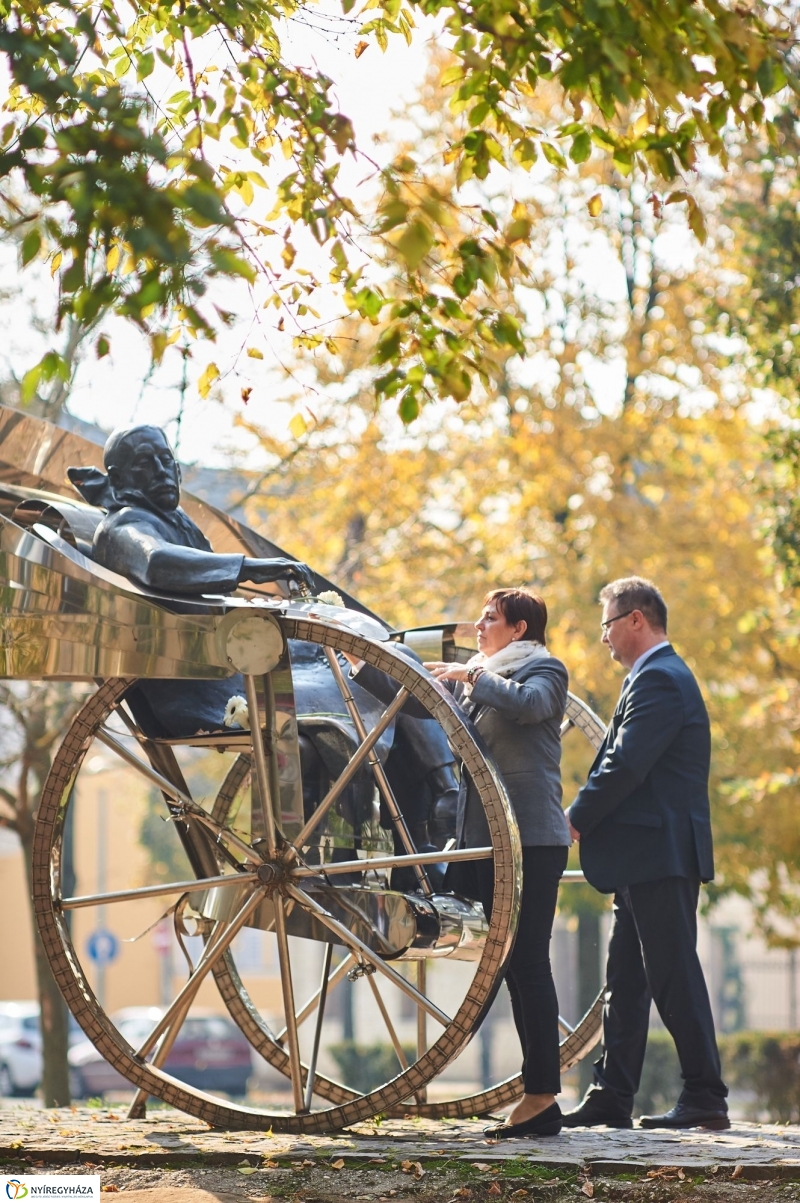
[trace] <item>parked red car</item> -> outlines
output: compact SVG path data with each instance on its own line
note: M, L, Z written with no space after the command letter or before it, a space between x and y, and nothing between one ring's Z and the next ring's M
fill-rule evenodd
M246 1038L230 1019L216 1015L199 1013L186 1019L165 1063L164 1070L192 1087L236 1096L245 1096L252 1068L252 1049ZM101 1097L107 1092L133 1089L132 1085L111 1066L88 1040L83 1040L70 1049L69 1055L71 1092L74 1098ZM119 1031L134 1049L141 1044L160 1018L163 1012L157 1008L131 1007L119 1012L112 1017Z

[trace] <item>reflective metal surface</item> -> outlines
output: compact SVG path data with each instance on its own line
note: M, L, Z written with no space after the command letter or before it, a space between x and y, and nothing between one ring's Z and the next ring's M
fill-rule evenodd
M306 879L303 884L304 892L321 904L329 914L383 959L416 959L432 957L448 957L456 960L479 961L489 927L480 904L450 895L404 895L390 890L360 886L341 887ZM229 921L237 912L251 887L245 883L241 886L212 890L198 911L204 919ZM310 912L296 907L288 912L286 926L292 936L344 946L345 942L334 935ZM247 926L266 931L274 931L274 907L271 899L265 899L247 922Z

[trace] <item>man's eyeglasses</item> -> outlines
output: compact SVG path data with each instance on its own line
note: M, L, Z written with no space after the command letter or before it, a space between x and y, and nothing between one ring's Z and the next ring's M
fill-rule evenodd
M622 618L628 616L635 611L630 610L619 614L618 614L600 623L601 630L605 632L611 624Z

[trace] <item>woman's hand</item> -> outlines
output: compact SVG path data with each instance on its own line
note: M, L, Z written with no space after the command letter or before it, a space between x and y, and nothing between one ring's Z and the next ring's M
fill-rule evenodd
M429 670L437 680L452 681L467 683L467 669L464 665L456 663L434 662L424 662L424 667Z

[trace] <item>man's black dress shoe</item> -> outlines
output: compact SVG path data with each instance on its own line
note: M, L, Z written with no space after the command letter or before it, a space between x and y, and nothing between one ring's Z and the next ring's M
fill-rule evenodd
M491 1139L503 1139L532 1136L547 1136L556 1135L560 1132L562 1125L562 1115L558 1103L555 1103L530 1119L516 1124L495 1125L484 1129L484 1136Z
M569 1128L589 1126L607 1126L622 1129L629 1129L633 1127L633 1121L631 1117L618 1110L614 1110L590 1092L576 1109L563 1114L562 1118L563 1126Z
M727 1110L721 1109L715 1110L703 1109L679 1103L666 1114L639 1117L639 1126L646 1129L674 1129L703 1128L713 1130L725 1130L731 1127Z

